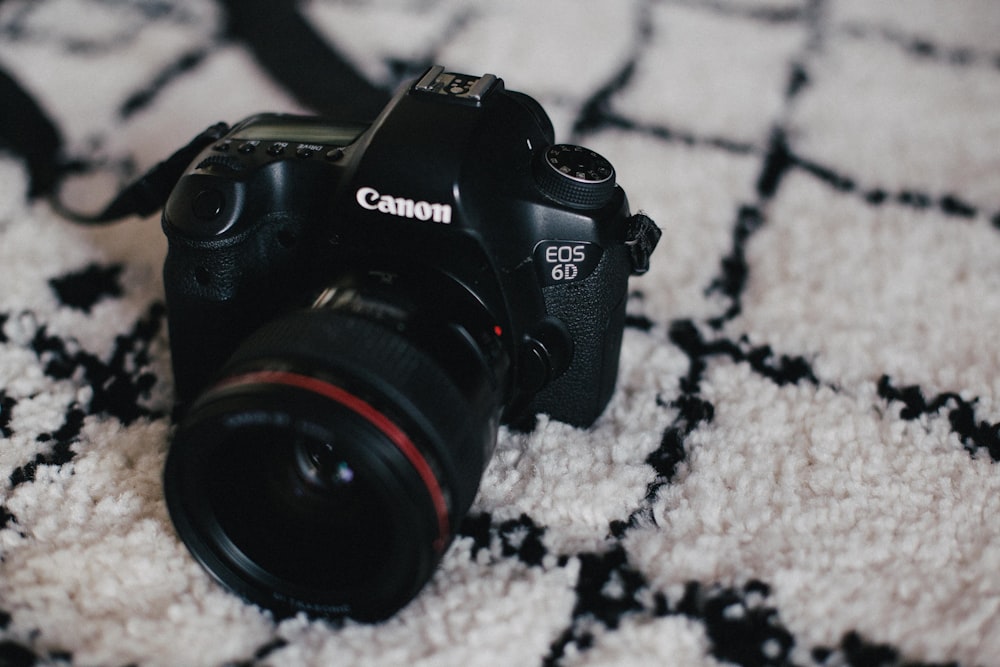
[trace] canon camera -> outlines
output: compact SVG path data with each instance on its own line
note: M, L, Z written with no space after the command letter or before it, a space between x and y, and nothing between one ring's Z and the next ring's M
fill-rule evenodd
M644 214L632 214L609 161L588 148L554 143L552 124L539 104L492 75L468 76L434 67L399 92L372 123L265 113L248 118L203 149L177 182L164 208L162 222L169 244L164 271L170 338L180 416L164 474L168 510L180 536L200 563L222 584L253 602L283 615L298 613L372 621L388 617L411 600L429 579L472 502L503 422L519 422L538 413L585 428L605 409L615 385L624 324L628 277L645 271L661 232Z

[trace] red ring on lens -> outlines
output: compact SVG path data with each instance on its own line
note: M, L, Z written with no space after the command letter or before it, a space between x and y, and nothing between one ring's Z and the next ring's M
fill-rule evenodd
M388 438L407 459L417 472L430 496L436 513L439 533L433 544L435 551L441 552L446 544L449 530L448 508L441 488L427 460L405 432L394 423L391 419L362 399L340 387L316 378L287 371L261 370L238 375L223 379L213 388L227 388L240 385L257 384L275 384L303 389L332 400L362 417Z

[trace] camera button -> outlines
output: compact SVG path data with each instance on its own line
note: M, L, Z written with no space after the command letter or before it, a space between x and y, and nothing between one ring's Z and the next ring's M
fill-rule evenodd
M522 340L519 353L520 373L520 384L523 389L534 392L543 388L551 381L560 376L568 367L573 355L573 342L568 330L562 321L553 317L547 317L535 325L532 332Z
M341 160L344 157L345 153L343 149L338 147L330 150L325 153L325 158L327 161L334 162Z
M250 154L254 152L259 144L259 141L254 140L252 141L247 141L243 143L238 147L238 152L246 154Z
M285 151L288 145L286 142L276 142L267 147L267 153L272 156L279 156L285 153Z
M225 197L220 191L213 189L200 191L192 201L192 211L195 217L203 221L209 221L213 220L219 216L225 207Z
M296 151L296 155L301 158L310 158L324 147L311 144L300 144Z
M544 387L550 378L551 368L549 357L544 347L537 341L529 339L522 347L520 357L521 374L520 381L523 387L528 391L537 391Z
M199 163L196 167L197 170L206 170L228 175L237 174L245 168L243 163L237 158L232 156L218 155L211 155Z
M556 202L574 209L598 209L609 203L613 196L615 188L615 170L607 159L591 150L580 146L561 144L549 147L536 158L534 173L537 187L546 196Z

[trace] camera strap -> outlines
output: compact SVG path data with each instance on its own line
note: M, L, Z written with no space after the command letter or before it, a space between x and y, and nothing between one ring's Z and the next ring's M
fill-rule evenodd
M152 214L162 208L185 169L204 148L228 134L229 127L225 122L219 122L209 127L169 157L157 164L123 190L98 214L85 214L67 208L59 198L58 188L49 196L53 207L62 215L78 223L92 225L111 223L132 215L144 217ZM629 217L626 226L626 244L629 250L633 274L640 275L649 270L650 257L663 233L648 216L640 212Z
M104 224L120 220L131 215L148 216L162 208L185 169L204 148L223 137L230 130L227 124L220 122L206 129L192 140L169 157L157 164L137 180L132 183L119 193L104 210L96 214L84 214L67 208L59 198L58 188L52 193L50 200L54 208L62 215L76 222L84 224Z
M626 238L625 243L629 250L632 267L632 274L641 275L648 271L650 264L650 257L660 239L662 233L653 220L641 212L628 217L626 225Z

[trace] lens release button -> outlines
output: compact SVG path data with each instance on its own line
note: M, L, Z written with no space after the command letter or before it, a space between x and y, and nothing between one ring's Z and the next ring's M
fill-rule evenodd
M573 343L568 330L562 321L553 317L548 317L535 324L532 330L522 341L519 357L521 372L519 383L525 391L536 392L561 375L568 367L573 355Z
M538 341L530 339L523 344L520 356L521 373L520 382L525 391L536 392L545 386L550 378L551 368L549 357L544 347Z

